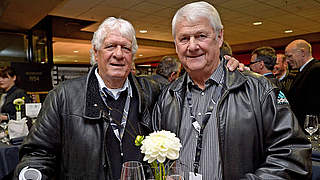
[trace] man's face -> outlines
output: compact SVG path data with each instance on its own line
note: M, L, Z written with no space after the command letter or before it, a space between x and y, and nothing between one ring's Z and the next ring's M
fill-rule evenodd
M257 58L257 54L253 54L251 57L250 64L249 66L252 71L258 73L260 73L260 69L261 63L260 65L261 61L257 61L256 58Z
M120 32L114 31L116 32L109 33L105 39L99 50L95 50L95 54L96 60L98 64L99 74L103 80L109 82L118 79L120 84L129 75L131 68L133 54L132 56L132 45L131 41L121 35Z
M297 48L294 44L290 44L286 47L285 52L286 60L289 65L294 69L296 69L300 68L303 64L303 52Z
M10 77L12 76L7 76L9 77L0 77L0 88L6 91L7 91L15 84L16 76Z
M277 55L276 65L275 65L273 70L273 74L276 76L282 75L286 70L287 68L287 64L285 60L282 59L285 58L284 55Z
M186 20L180 20L176 25L176 35L175 39L176 51L182 64L187 72L199 72L201 71L211 73L218 65L220 61L219 57L220 53L219 49L222 44L223 40L223 31L219 32L218 38L216 41L216 33L211 26L207 18L200 18L195 22L189 22Z

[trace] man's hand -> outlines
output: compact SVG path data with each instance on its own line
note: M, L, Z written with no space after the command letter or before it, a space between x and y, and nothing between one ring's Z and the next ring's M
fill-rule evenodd
M223 57L228 61L227 63L227 67L230 71L234 71L237 67L239 71L250 70L250 68L245 66L244 64L239 62L238 60L233 57L226 55Z

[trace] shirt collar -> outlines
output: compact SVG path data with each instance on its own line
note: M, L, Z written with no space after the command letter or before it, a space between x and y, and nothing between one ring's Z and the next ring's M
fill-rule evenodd
M207 88L209 86L214 82L218 84L221 84L223 80L224 75L223 64L221 61L216 69L205 83ZM195 85L193 81L188 74L187 79L187 83L190 87L190 85L194 86Z
M308 63L312 60L314 59L312 58L308 60L305 64L300 67L299 72L301 72Z
M272 74L272 72L269 72L264 74L262 75L265 76Z
M111 89L107 87L106 86L100 75L98 73L98 67L95 71L95 74L98 80L99 88L102 93L104 93L106 92L102 89L106 89L106 91L108 94L109 95L116 100L119 98L121 92L126 91L124 90L128 89L128 94L131 98L132 96L132 89L128 79L127 77L126 80L123 86L123 87L115 89Z

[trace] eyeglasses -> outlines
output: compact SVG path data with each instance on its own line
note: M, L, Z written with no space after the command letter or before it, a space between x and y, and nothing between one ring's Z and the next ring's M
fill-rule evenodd
M260 61L256 61L252 62L249 63L248 66L252 66L251 65L261 61L260 59Z

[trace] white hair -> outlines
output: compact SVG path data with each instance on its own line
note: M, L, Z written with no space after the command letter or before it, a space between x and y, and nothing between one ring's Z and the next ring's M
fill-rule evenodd
M210 24L216 33L216 40L218 37L219 33L223 28L219 14L215 8L210 4L206 2L202 1L198 2L196 2L188 4L184 6L178 10L173 18L172 23L172 34L175 40L176 33L175 35L176 24L181 21L185 20L185 19L190 22L194 22L198 20L200 18L206 18L209 20Z
M92 47L90 50L91 58L91 63L92 65L96 64L94 51L100 49L104 41L108 34L115 30L119 31L122 36L128 39L132 42L132 54L134 55L136 52L138 48L137 41L135 35L135 31L131 23L123 19L119 18L111 17L106 18L104 21L95 32L91 41Z

